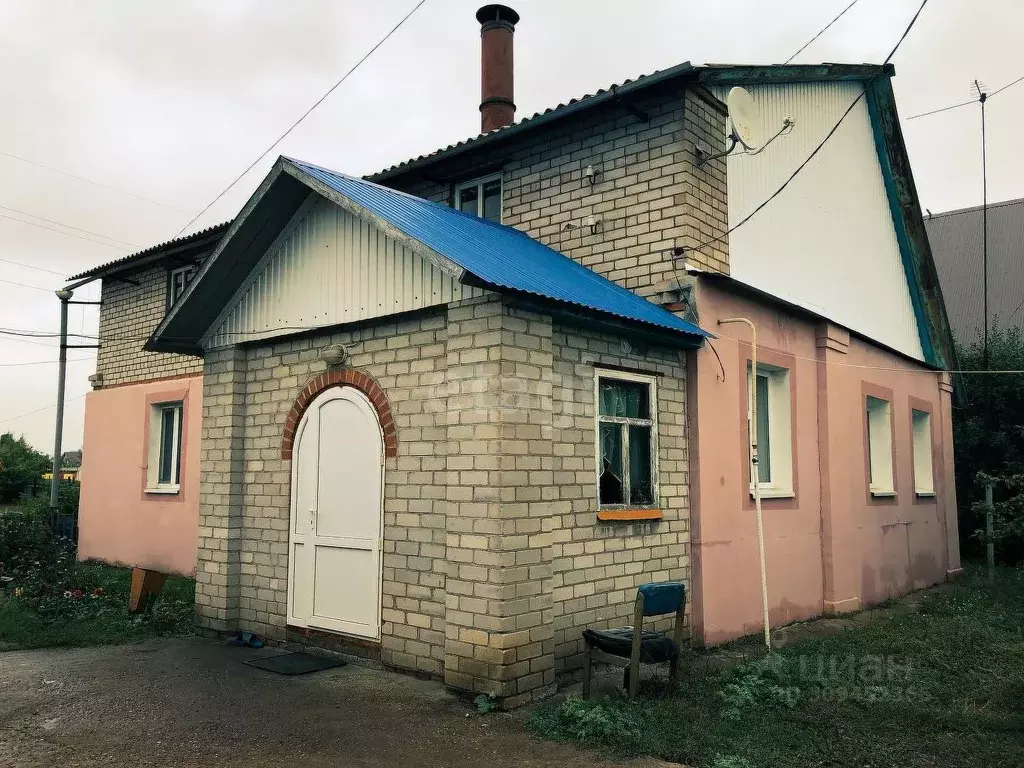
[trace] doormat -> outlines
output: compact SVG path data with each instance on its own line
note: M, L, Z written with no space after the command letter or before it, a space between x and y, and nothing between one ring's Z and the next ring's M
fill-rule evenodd
M246 661L242 663L258 668L284 675L299 675L346 665L347 662L338 659L311 655L303 653L285 653L272 656Z

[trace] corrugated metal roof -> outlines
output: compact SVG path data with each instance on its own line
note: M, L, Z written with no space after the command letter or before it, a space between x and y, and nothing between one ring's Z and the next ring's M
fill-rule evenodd
M505 139L608 101L622 98L632 93L676 78L687 77L705 84L719 81L737 85L742 84L770 82L805 82L852 79L859 80L874 77L878 71L878 65L825 63L814 65L753 65L719 64L696 66L687 61L678 65L623 81L581 96L521 119L507 126L474 136L394 165L365 177L372 181L382 181L418 167L427 165L478 146ZM893 71L891 65L886 65L886 74L891 75Z
M143 250L100 265L84 272L68 277L69 281L115 273L131 267L138 261L152 256L163 250L185 246L210 236L223 234L232 223L228 221L198 231L188 235L151 246Z
M954 337L959 344L970 344L980 339L984 328L983 227L983 209L979 206L935 214L924 219ZM988 205L988 282L990 327L1024 327L1024 199L1018 199Z
M620 318L695 336L710 337L709 333L611 281L512 227L492 222L448 207L300 161L284 159L300 170L383 219L410 237L454 262L483 282L496 288L522 292L596 311Z

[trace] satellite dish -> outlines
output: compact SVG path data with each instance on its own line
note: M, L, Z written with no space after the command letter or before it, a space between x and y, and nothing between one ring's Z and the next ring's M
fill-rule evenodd
M760 147L763 139L760 113L753 99L748 91L741 87L732 87L729 92L726 101L731 129L731 137L740 143L747 150L755 150Z

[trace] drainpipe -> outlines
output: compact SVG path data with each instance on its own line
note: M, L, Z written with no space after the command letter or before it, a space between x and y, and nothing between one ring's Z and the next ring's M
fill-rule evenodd
M748 383L748 397L749 409L748 424L750 471L755 506L759 556L764 640L767 650L771 652L771 644L766 569L766 562L758 466L756 378L757 372L757 350L756 327L751 320L742 317L719 319L718 324L742 323L749 327L751 335L751 379Z

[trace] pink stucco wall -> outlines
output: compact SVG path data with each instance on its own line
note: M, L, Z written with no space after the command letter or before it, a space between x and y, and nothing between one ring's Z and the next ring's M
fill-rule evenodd
M697 286L701 325L721 337L713 342L722 364L709 346L691 357L689 389L691 470L692 607L695 640L711 645L761 630L761 601L755 513L750 493L747 457L745 372L750 356L749 331L744 325L717 325L720 318L744 316L757 325L759 361L789 370L794 478L794 496L762 500L770 611L773 626L827 613L847 611L938 582L959 569L950 412L950 395L946 377L812 317L797 314L704 278ZM868 493L865 411L865 392L891 393L897 497L876 500ZM911 407L932 410L935 498L919 497L914 493L911 420Z
M202 376L192 376L103 389L89 393L86 400L83 457L83 476L79 515L78 557L189 575L195 572L197 553L200 454L199 445L202 410ZM149 413L153 402L180 398L184 401L181 484L177 494L166 495L146 493Z

